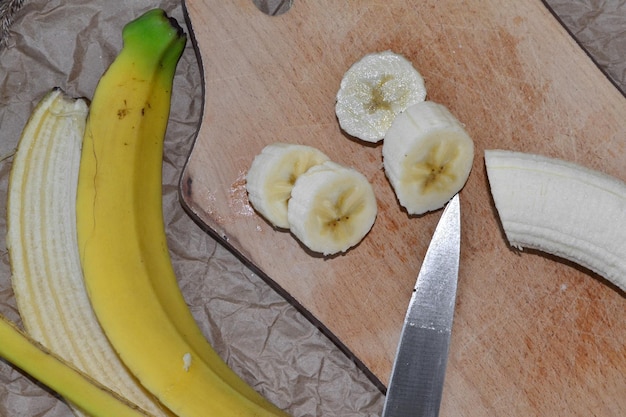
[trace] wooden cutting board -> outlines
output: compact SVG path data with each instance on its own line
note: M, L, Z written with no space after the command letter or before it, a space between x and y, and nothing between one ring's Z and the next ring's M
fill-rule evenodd
M181 179L181 196L188 211L301 309L383 385L387 383L405 311L421 262L441 211L410 218L398 205L381 168L381 145L366 145L343 134L334 115L334 99L342 74L365 53L389 49L405 55L425 77L429 99L446 105L466 126L477 147L471 178L462 192L462 254L455 322L441 416L561 415L619 415L626 409L626 301L624 294L599 277L569 263L537 253L515 252L507 246L490 196L482 152L491 147L539 153L576 162L626 180L626 99L603 75L539 0L502 3L494 0L386 0L340 1L296 0L290 11L278 17L263 15L250 0L187 0L186 6L203 65L205 105L198 136ZM244 177L253 158L266 145L278 141L315 145L336 161L357 168L373 182L380 213L371 232L361 244L344 255L325 258L307 252L289 233L275 230L252 210L247 200Z

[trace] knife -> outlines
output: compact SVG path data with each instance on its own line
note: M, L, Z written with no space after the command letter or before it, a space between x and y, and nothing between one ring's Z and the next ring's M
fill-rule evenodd
M460 252L460 206L458 193L447 205L437 226L421 267L405 318L385 400L382 417L436 417L439 412L449 347L455 304Z

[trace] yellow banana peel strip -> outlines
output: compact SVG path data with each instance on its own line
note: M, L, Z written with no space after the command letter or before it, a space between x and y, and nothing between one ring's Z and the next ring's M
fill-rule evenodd
M0 356L64 397L80 410L93 417L149 417L149 415L90 378L30 338L13 323L5 317L0 314Z

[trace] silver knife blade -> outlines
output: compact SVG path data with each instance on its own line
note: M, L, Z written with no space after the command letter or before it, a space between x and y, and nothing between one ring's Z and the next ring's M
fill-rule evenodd
M455 305L460 253L460 206L458 194L447 205L437 226L421 267L405 318L385 400L382 417L434 417L438 415L441 401Z

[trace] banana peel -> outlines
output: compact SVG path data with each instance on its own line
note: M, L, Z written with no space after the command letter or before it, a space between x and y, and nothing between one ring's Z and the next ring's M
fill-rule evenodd
M0 356L20 369L58 393L81 410L94 417L109 417L113 415L120 417L151 417L149 415L81 372L59 357L35 341L4 316L0 315Z

